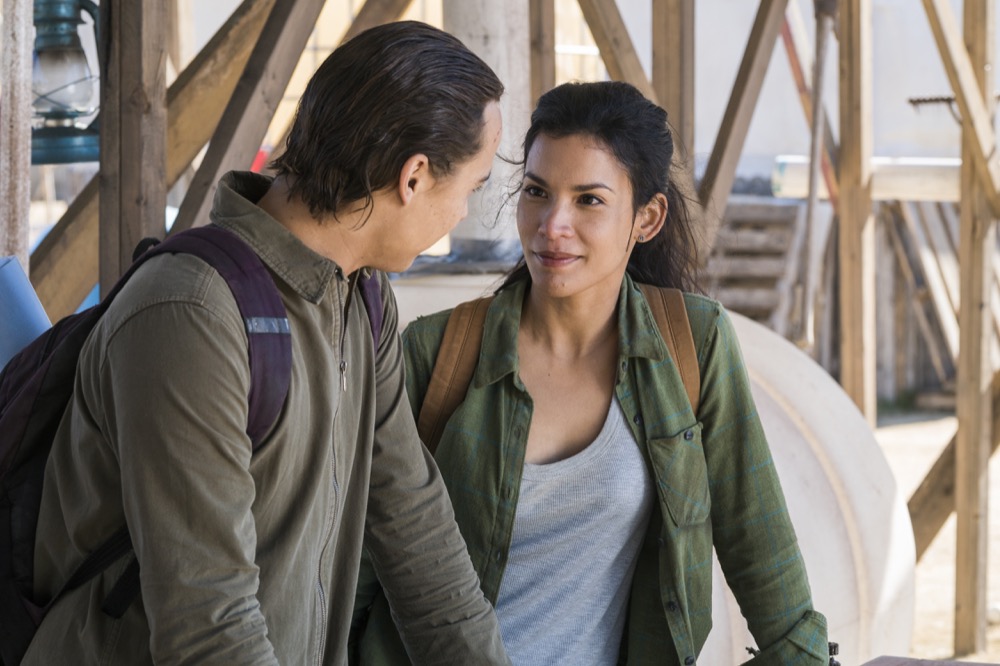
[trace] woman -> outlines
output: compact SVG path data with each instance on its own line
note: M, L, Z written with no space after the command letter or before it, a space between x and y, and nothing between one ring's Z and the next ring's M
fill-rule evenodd
M524 142L524 174L516 214L525 258L508 277L488 309L480 358L466 397L451 416L435 452L484 593L496 607L505 646L514 664L694 664L711 626L712 546L760 648L755 664L827 663L826 618L813 610L806 573L752 396L733 329L721 305L707 298L687 293L684 299L696 348L702 386L696 415L637 282L693 291L694 233L683 200L669 175L673 146L665 112L626 83L563 84L541 97ZM415 414L420 411L448 317L447 312L416 320L404 333L409 398ZM405 662L383 599L367 604L377 583L363 571L355 625L367 624L359 644L361 660L370 664Z

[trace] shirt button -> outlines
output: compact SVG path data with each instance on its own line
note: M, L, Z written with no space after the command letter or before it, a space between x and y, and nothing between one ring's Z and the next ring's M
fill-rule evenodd
M499 549L495 551L495 559L497 563L501 562L502 558L502 551Z
M693 430L686 430L683 436L685 440L690 441L694 439L694 434Z
M679 607L674 601L669 601L667 604L667 609L672 612L674 612L678 611Z
M684 662L685 666L693 666L695 663L695 659L693 656L690 656L686 657Z
M621 366L622 371L626 371L627 369L627 361L622 361Z
M633 420L633 421L635 425L642 425L643 421L641 414L636 414Z

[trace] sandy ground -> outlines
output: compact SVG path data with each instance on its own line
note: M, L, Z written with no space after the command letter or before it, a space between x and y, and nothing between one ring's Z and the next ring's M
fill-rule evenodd
M916 601L914 634L910 656L925 659L954 659L953 639L956 519L953 514L918 564L916 570ZM908 498L956 430L957 422L953 415L924 413L880 417L876 436L902 489ZM986 652L962 657L958 660L1000 664L1000 452L990 463L989 560L987 575L989 619Z

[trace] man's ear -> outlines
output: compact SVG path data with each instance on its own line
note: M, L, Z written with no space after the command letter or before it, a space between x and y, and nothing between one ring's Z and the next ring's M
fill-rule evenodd
M657 193L650 201L639 209L637 215L635 236L642 235L645 241L648 241L661 231L665 223L668 209L668 203L666 197L661 193Z
M434 182L434 178L430 172L429 158L420 152L408 158L401 169L398 182L398 193L403 205L407 205L415 195L430 189Z

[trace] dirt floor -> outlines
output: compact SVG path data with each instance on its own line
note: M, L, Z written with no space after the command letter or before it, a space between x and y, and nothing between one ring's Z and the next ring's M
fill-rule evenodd
M953 643L955 556L955 518L953 514L916 567L916 604L914 634L910 656L923 659L953 659ZM909 497L956 430L957 422L953 415L938 413L920 413L880 417L876 436L905 495ZM988 597L987 651L962 657L960 661L1000 664L1000 454L993 456L990 467L990 477Z

